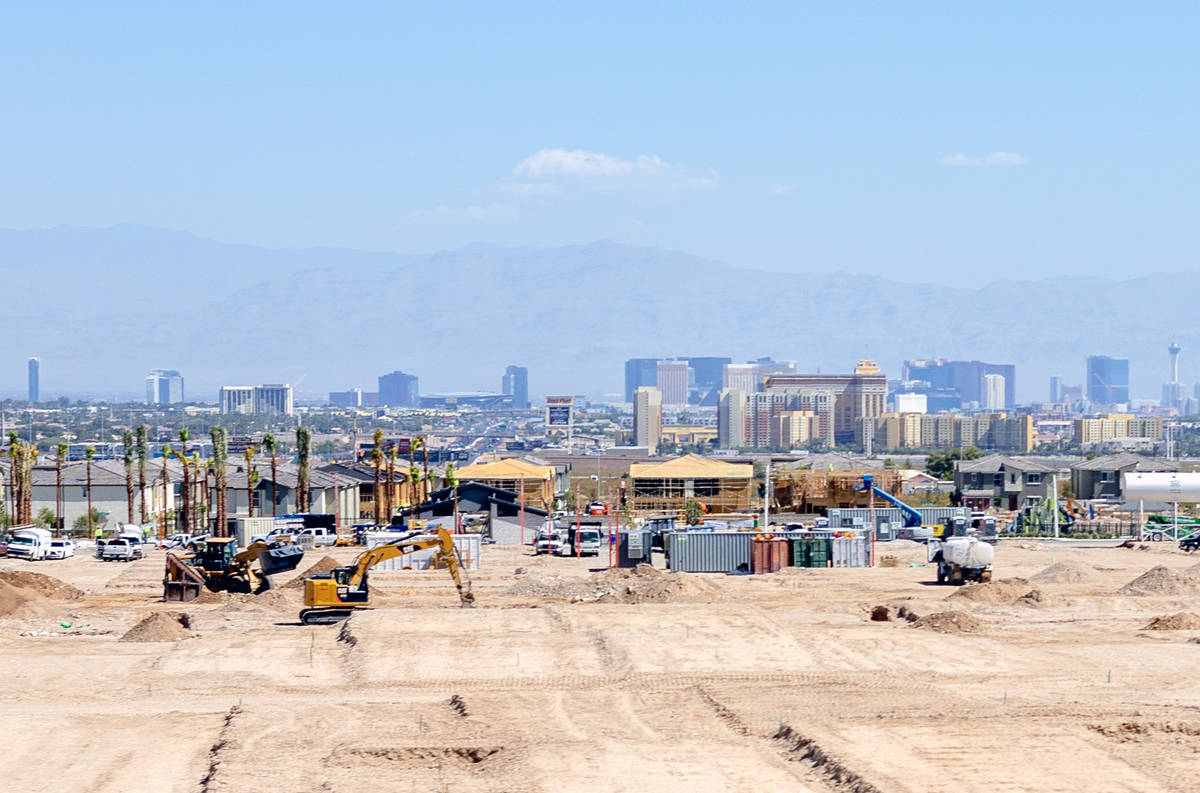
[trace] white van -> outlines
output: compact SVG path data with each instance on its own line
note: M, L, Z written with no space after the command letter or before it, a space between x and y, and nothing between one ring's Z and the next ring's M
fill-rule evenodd
M51 534L49 530L35 527L22 527L14 530L13 537L8 544L6 556L31 560L40 560L48 558L51 542Z

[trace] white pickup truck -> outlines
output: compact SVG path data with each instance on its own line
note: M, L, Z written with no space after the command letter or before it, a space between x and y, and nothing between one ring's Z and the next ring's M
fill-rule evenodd
M130 561L143 558L144 554L142 543L132 538L118 537L104 543L100 557L102 561Z

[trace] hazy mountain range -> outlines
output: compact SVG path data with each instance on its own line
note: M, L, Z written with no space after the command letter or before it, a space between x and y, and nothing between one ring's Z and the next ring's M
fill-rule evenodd
M1067 383L1082 383L1085 355L1108 354L1130 357L1135 397L1157 398L1168 371L1167 343L1175 339L1183 346L1182 379L1190 385L1200 373L1200 328L1193 318L1200 273L1147 275L1123 282L1098 278L1050 278L1034 282L996 279L1004 273L979 273L979 290L836 273L777 273L740 269L683 253L604 242L555 248L500 248L482 245L425 255L333 249L281 250L223 244L185 233L133 226L0 232L0 273L5 295L6 339L0 359L0 392L24 393L26 357L42 358L42 393L140 393L147 369L176 368L186 376L188 398L214 400L219 385L290 381L309 396L356 386L375 391L376 376L397 369L420 375L422 392L498 390L502 371L510 362L529 366L531 393L619 393L623 382L623 361L628 357L726 355L742 360L765 355L797 361L802 370L847 371L860 357L876 358L889 376L899 376L901 360L917 357L973 358L1017 365L1018 400L1046 399L1050 374L1062 374Z

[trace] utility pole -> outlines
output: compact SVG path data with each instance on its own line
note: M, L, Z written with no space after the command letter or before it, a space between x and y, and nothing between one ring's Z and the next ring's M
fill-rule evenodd
M771 494L771 462L769 457L765 465L765 477L764 496L762 526L762 530L766 531L769 525L769 509Z
M1059 538L1059 523L1058 500L1057 475L1052 473L1051 477L1052 499L1052 507L1053 537Z

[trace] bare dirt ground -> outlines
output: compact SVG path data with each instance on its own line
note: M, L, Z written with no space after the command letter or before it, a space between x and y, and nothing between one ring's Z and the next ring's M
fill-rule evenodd
M596 560L536 559L518 550L485 548L484 569L472 575L478 608L461 610L445 572L383 571L372 576L377 607L338 626L306 627L296 621L303 594L294 588L187 604L161 603L162 553L134 563L102 563L89 557L34 564L0 559L0 698L6 726L4 789L24 791L463 791L853 791L1200 791L1200 634L1190 616L1200 612L1198 561L1170 547L1085 549L1007 540L998 547L995 585L963 590L932 585L922 546L904 542L879 546L897 566L862 570L788 570L771 576L669 576L665 573L592 573ZM41 572L83 591L77 592L8 571ZM1125 586L1160 564L1163 568L1130 589ZM332 555L348 562L355 549L337 549Z

